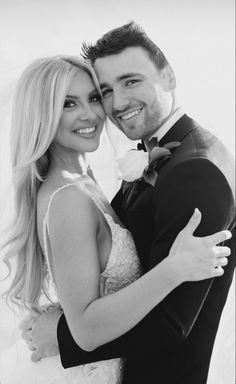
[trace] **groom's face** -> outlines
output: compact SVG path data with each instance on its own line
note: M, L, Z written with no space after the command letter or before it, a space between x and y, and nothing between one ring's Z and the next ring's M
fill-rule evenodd
M157 69L146 51L140 47L130 47L117 54L111 55L100 58L95 61L94 68L97 74L103 96L103 103L105 111L112 122L128 137L133 140L149 138L166 120L171 112L173 101L173 96L170 75L170 68L167 67L162 70Z

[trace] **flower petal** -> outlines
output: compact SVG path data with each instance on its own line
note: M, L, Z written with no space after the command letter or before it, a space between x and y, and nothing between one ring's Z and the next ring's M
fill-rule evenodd
M158 175L158 173L154 170L150 171L152 172L145 172L144 170L143 176L144 180L149 184L153 186L155 185Z
M178 147L182 144L181 143L177 141L173 141L173 142L166 143L163 147L170 150L174 148Z
M168 155L171 155L170 151L166 148L162 147L155 147L150 153L150 162L152 162L153 161L161 158Z
M122 178L126 181L131 182L142 177L144 169L147 167L148 163L148 153L142 151L132 150L127 152L124 158L120 159L117 160L118 166L121 172L122 176Z

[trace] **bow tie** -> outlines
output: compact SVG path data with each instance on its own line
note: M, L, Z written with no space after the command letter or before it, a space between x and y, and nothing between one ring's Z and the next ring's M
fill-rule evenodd
M147 144L147 148L148 147L150 151L155 147L159 146L159 143L157 137L153 137ZM137 148L138 150L142 150L146 152L147 152L147 149L145 145L143 140L142 139L141 143L138 143Z

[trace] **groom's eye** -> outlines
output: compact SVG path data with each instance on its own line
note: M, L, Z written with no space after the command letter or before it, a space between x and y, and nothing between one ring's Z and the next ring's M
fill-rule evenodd
M102 94L103 98L105 98L111 95L112 94L112 90L110 89L104 89L103 91L102 89Z
M125 85L128 86L133 85L139 82L139 80L135 79L130 79L126 81Z

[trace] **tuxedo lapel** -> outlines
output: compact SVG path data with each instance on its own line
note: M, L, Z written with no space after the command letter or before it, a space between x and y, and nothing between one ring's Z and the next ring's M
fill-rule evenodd
M195 127L195 122L185 114L176 122L166 134L159 142L159 145L162 146L168 143L173 141L177 141L181 142L187 134L191 132Z

